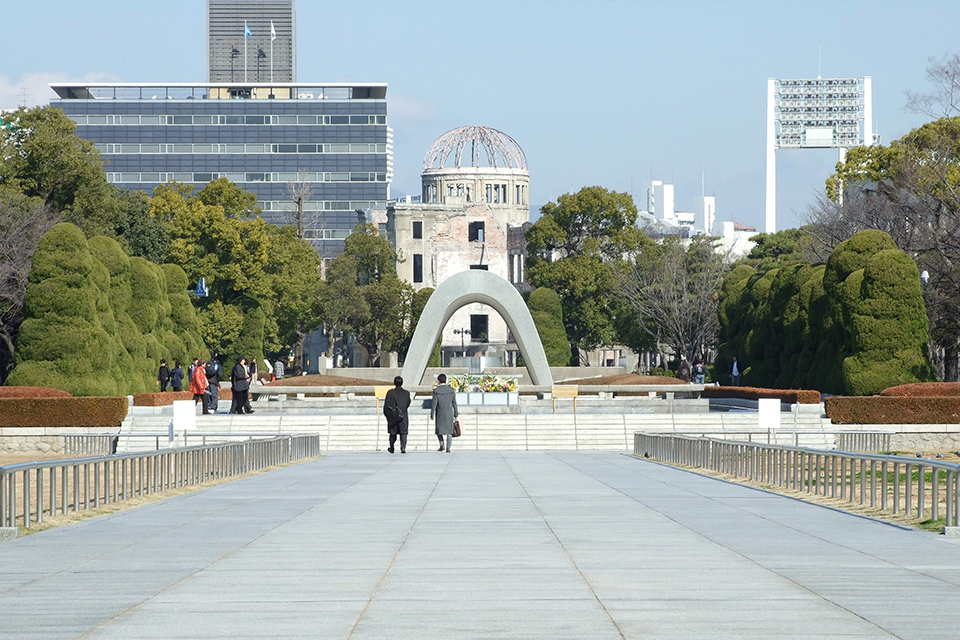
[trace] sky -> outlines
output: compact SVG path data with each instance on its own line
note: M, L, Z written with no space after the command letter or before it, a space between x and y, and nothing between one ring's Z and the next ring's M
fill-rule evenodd
M959 52L960 1L952 0L712 1L576 0L296 0L298 80L302 82L388 82L388 120L394 134L394 178L391 195L419 194L423 157L434 138L463 125L484 125L507 133L524 149L531 177L531 214L535 220L543 204L592 184L633 195L642 209L651 178L675 184L676 209L690 211L700 194L716 196L717 218L764 228L767 78L872 77L875 128L886 145L931 118L905 111L906 93L933 90L924 74L932 59ZM206 0L37 0L17 5L0 27L5 53L0 64L0 109L47 104L54 96L48 82L206 82ZM837 150L777 151L777 229L799 227L837 161Z

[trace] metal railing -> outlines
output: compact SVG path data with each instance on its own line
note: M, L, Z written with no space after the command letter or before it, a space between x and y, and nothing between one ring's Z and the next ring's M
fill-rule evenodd
M171 442L176 442L183 446L205 446L209 444L218 444L243 440L262 439L268 436L264 432L256 433L226 432L222 433L197 433L184 430L174 431L174 440L170 441L170 432L156 433L72 434L62 434L64 441L64 454L69 455L108 455L115 452L119 439L138 441L143 443L144 450L160 450L172 446Z
M922 458L811 449L797 447L647 433L634 433L634 451L636 455L680 465L703 468L756 482L846 501L916 518L938 520L943 512L946 526L960 526L960 465Z
M892 431L827 431L815 429L793 429L789 428L773 429L724 429L708 428L706 429L686 429L671 431L669 435L704 438L713 437L723 440L731 440L772 444L787 444L783 441L788 441L795 447L803 446L799 443L804 437L818 439L833 436L836 448L847 452L868 452L889 451L891 444Z
M0 467L0 527L29 526L33 523L42 523L45 516L67 515L138 497L239 475L271 466L320 455L320 438L316 435L290 435L242 442L75 459L30 462Z

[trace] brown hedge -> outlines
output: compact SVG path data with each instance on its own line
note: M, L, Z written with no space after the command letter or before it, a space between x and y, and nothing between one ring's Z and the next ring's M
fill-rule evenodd
M825 402L826 413L833 423L838 424L960 424L960 397L944 397L839 396L827 398Z
M815 390L792 390L737 386L705 386L701 397L708 398L733 398L753 400L772 398L779 398L782 402L805 404L819 404L821 400L820 392Z
M0 398L30 398L53 397L73 397L68 391L46 387L27 386L0 386Z
M127 413L128 402L126 397L72 397L68 398L0 398L0 427L90 427L119 426Z
M149 407L172 405L173 401L178 400L193 400L193 394L188 391L182 391L178 392L162 392L140 393L133 394L133 402L135 406L151 406Z
M880 393L881 396L914 397L936 397L951 396L955 397L960 396L960 382L930 382L928 383L916 383L900 385L888 388L884 390Z
M193 394L188 391L183 391L179 392L161 392L143 393L133 394L134 406L149 406L151 407L172 405L173 401L178 400L193 400ZM228 400L232 400L232 394L230 388L221 388L218 397L220 401Z

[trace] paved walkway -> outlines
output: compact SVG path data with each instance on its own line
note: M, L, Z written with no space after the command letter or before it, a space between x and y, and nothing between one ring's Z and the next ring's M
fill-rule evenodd
M408 454L338 454L105 517L0 544L0 638L314 638L387 639L530 638L594 640L626 638L957 638L956 612L960 609L960 545L944 537L905 529L697 475L617 453L480 452Z

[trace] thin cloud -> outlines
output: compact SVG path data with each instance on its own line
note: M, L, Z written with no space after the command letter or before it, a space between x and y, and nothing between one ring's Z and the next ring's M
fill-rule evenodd
M437 120L439 114L434 105L403 94L391 93L388 99L390 118L418 122L429 122Z
M91 72L80 78L75 78L64 72L26 72L20 78L15 80L7 75L0 74L0 111L14 110L22 106L31 107L47 105L56 95L49 87L49 83L60 82L103 82L118 81L117 77L109 74L98 72Z

